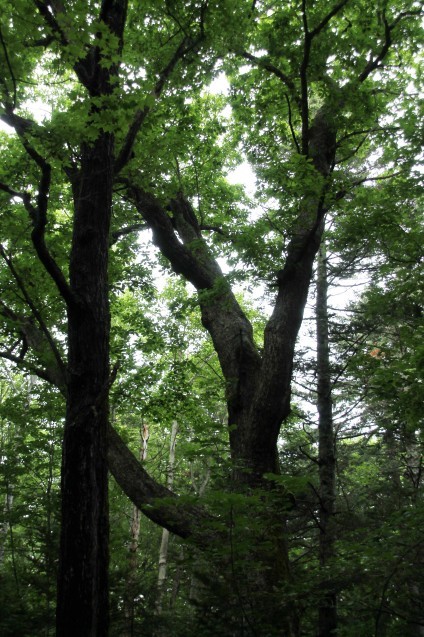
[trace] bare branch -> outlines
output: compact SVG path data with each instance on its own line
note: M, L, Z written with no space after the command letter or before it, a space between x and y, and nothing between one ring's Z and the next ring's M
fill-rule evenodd
M137 223L139 224L133 224L129 226L122 228L111 233L110 245L116 244L118 240L122 237L132 233L141 231L147 228L147 224L143 224Z

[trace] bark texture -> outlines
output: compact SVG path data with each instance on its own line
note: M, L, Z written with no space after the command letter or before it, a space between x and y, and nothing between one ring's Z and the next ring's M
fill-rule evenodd
M68 363L66 377L67 406L63 446L61 482L62 508L57 613L57 637L105 637L108 633L108 476L107 453L110 373L109 364L110 316L108 295L108 258L114 172L114 136L99 129L98 138L91 144L83 143L80 150L80 166L73 171L72 184L74 203L73 233L69 267L69 288L65 288L68 311ZM105 62L100 45L93 44L75 65L74 70L92 98L112 93L112 79L117 73L117 67ZM122 38L126 16L126 0L109 0L102 3L98 18L99 23L117 37L119 51L122 47ZM40 11L65 48L72 34L61 28L59 14L66 10L58 2L50 12L43 3L38 3ZM92 105L92 118L101 116L101 107ZM47 259L51 275L57 277Z
M107 450L109 363L109 337L110 321L108 301L108 258L113 170L113 141L109 135L102 135L92 148L84 148L80 174L76 187L74 229L70 266L70 286L77 300L68 312L68 341L69 345L67 397L67 409L62 458L62 502L61 553L59 577L57 619L57 637L76 635L106 635L108 623L108 523Z

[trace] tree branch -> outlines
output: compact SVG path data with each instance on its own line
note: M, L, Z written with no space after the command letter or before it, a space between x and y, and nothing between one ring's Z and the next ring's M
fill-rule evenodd
M21 278L14 266L12 260L7 255L2 244L0 244L0 255L5 262L23 295L25 301L39 325L46 339L53 354L59 369L64 379L66 376L66 367L62 359L61 355L49 330L36 306L29 295Z
M295 85L293 81L289 76L284 73L274 65L266 60L258 57L246 51L242 51L238 52L236 50L236 54L242 57L260 68L268 71L274 75L280 80L295 94Z
M378 68L379 64L383 61L389 50L392 42L391 33L392 27L390 27L385 16L383 17L384 23L384 33L385 39L383 45L379 54L373 59L371 58L364 69L360 75L358 79L360 83L364 82L374 70Z
M311 38L313 38L321 32L330 21L350 0L343 0L333 7L333 8L310 33Z
M52 32L58 35L62 44L66 46L69 43L66 34L60 26L56 18L57 8L57 3L55 3L50 0L34 0L34 3L45 22ZM63 11L63 7L61 3L60 4L61 13Z
M180 274L198 290L203 325L211 335L227 385L227 395L230 413L238 405L250 400L260 364L260 357L253 338L252 326L240 307L218 264L211 254L207 245L201 235L201 230L191 206L181 193L170 202L168 209L172 216L149 194L127 182L130 198L153 232L153 240L165 257L169 260L174 271Z
M48 370L40 368L33 364L26 361L22 358L14 355L9 352L1 351L0 349L0 357L9 361L15 363L18 368L28 372L35 375L41 379L44 380L50 384L56 385L56 381L49 374Z
M133 224L129 226L122 228L111 233L110 245L116 244L118 240L122 237L135 232L141 231L147 228L147 224L142 224Z
M8 67L13 86L13 108L17 107L16 106L17 100L17 85L16 80L10 60L7 49L4 39L2 31L0 25L0 40L4 53L7 66Z
M7 193L13 197L19 198L19 199L23 200L24 196L23 194L19 192L14 190L7 185L2 182L0 182L0 190L1 190ZM25 195L26 197L26 192Z
M108 432L108 462L110 471L119 485L134 505L142 511L149 519L184 539L190 539L197 545L204 548L210 545L211 541L218 535L206 530L211 523L217 521L200 506L181 501L175 493L153 480L135 456L128 448L114 428L110 426Z
M203 37L202 33L194 40L187 36L185 36L176 50L168 63L160 73L154 88L150 94L155 103L161 95L165 85L179 61L198 46ZM132 150L138 133L141 128L144 121L153 108L147 104L143 108L138 110L135 115L124 142L115 163L115 174L118 174L131 158Z
M298 153L300 154L300 149L295 133L293 126L292 119L291 105L290 104L289 96L285 93L285 97L287 102L288 110L288 121L292 137Z
M219 534L206 531L212 520L215 524L217 519L208 514L204 508L197 505L183 502L172 492L152 479L127 446L116 431L110 425L108 435L109 439L108 452L109 469L117 482L130 499L149 519L185 539L190 539L200 547L207 547ZM66 378L63 373L62 365L57 358L52 366L42 368L34 364L29 363L7 351L0 351L0 357L15 363L19 367L25 369L58 388L62 394L66 397ZM38 347L33 340L28 344L37 358L44 359L43 348L51 347L50 336L43 322L42 330L39 334L40 341ZM19 324L25 320L19 317L2 303L0 311L5 314L17 324L17 330L22 333L23 327ZM113 382L113 371L108 386ZM33 324L31 329L38 329ZM105 398L101 395L99 401Z
M390 25L385 15L383 15L384 31L384 42L378 55L374 58L371 57L361 74L359 75L358 80L361 83L365 81L373 71L380 67L392 44L392 32L403 18L422 15L422 11L419 9L415 10L400 12Z
M28 143L27 132L36 124L31 120L23 118L15 114L12 109L7 109L6 114L2 116L3 121L14 127L26 152L40 168L41 174L40 180L38 185L37 206L32 205L29 193L19 193L10 188L5 184L0 184L0 188L12 196L21 198L33 224L33 229L31 235L32 242L41 263L56 285L58 290L68 307L75 305L77 301L69 286L63 273L49 251L45 242L45 232L47 220L48 199L51 181L51 165Z
M45 230L47 223L48 193L49 193L51 177L51 166L34 150L32 156L41 169L41 176L38 188L37 202L37 206L32 205L29 193L20 193L14 190L4 183L0 183L0 189L7 193L13 197L17 197L21 199L32 221L33 227L31 238L38 257L43 266L54 282L61 296L69 307L75 305L77 301L63 273L49 251L45 242ZM23 139L23 144L30 148L27 142Z

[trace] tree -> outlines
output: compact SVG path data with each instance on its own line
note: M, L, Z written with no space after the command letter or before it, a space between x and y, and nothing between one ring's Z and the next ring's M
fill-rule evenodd
M370 157L379 151L387 129L396 134L396 118L387 114L403 101L418 44L418 8L414 1L395 1L371 9L359 0L269 7L263 2L162 2L128 7L125 0L64 4L51 0L35 0L28 11L27 3L1 3L6 20L1 32L2 119L15 133L4 137L1 182L4 225L2 243L4 294L1 305L5 342L1 355L58 387L67 400L62 469L62 516L57 618L57 635L107 635L108 543L107 466L132 501L156 522L204 548L213 540L211 512L197 504L184 503L150 478L108 421L110 390L119 371L117 365L110 371L110 286L122 275L124 251L112 250L118 239L145 225L152 231L153 241L171 267L197 290L202 323L211 336L225 383L231 457L231 489L253 522L246 534L247 547L239 556L253 555L254 568L239 567L239 587L229 578L230 601L242 601L243 617L235 617L231 632L297 635L299 619L294 606L281 593L291 580L284 530L288 496L269 476L279 472L276 447L281 427L290 414L293 356L327 211L343 200L346 209L356 187L369 177ZM222 61L233 82L232 104L236 123L231 141L240 143L257 170L264 195L274 196L275 208L253 222L234 205L237 190L226 184L220 172L234 158L217 116L217 106L200 93ZM277 294L259 347L249 320L217 261L220 253L240 256L248 266L252 279L265 278ZM56 108L41 124L25 111L26 100L37 94L30 83L54 72L60 82L48 97ZM233 551L233 525L241 539L246 518L235 519L233 506L225 535ZM378 175L390 176L393 161L403 162L394 152L379 158ZM29 214L32 248L21 230Z

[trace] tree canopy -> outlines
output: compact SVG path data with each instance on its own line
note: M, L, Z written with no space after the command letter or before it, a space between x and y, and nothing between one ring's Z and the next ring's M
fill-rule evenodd
M34 542L33 556L42 554L44 578L57 578L56 637L135 634L133 610L124 601L125 628L109 620L109 592L113 614L137 584L131 560L121 594L112 570L125 541L114 525L123 500L114 482L109 490L108 471L136 509L189 545L174 574L174 606L181 572L193 571L189 596L181 601L182 631L188 634L190 598L202 633L241 636L422 634L423 585L415 567L422 562L422 423L422 169L420 165L421 7L415 0L389 0L371 5L361 0L277 3L247 0L156 2L34 0L30 2L0 0L0 121L0 290L2 467L5 499L0 550L9 542L15 593L21 584L14 545L30 541L19 520L34 471L42 477L43 542ZM161 465L137 458L151 431L156 430L155 449L165 448L177 422L182 455L180 474L169 456L168 480ZM358 281L363 293L341 316L331 306L331 290L343 280ZM304 312L316 286L317 358L305 355ZM233 181L232 170L248 161L256 176L254 195ZM39 620L51 623L54 588L43 580L47 612ZM160 635L162 601L143 628ZM132 514L133 553L142 553L136 514ZM146 599L155 587L144 580L137 594ZM293 395L293 373L305 391ZM228 90L211 90L218 78ZM56 459L60 442L63 450L60 470ZM61 513L57 505L59 472Z

